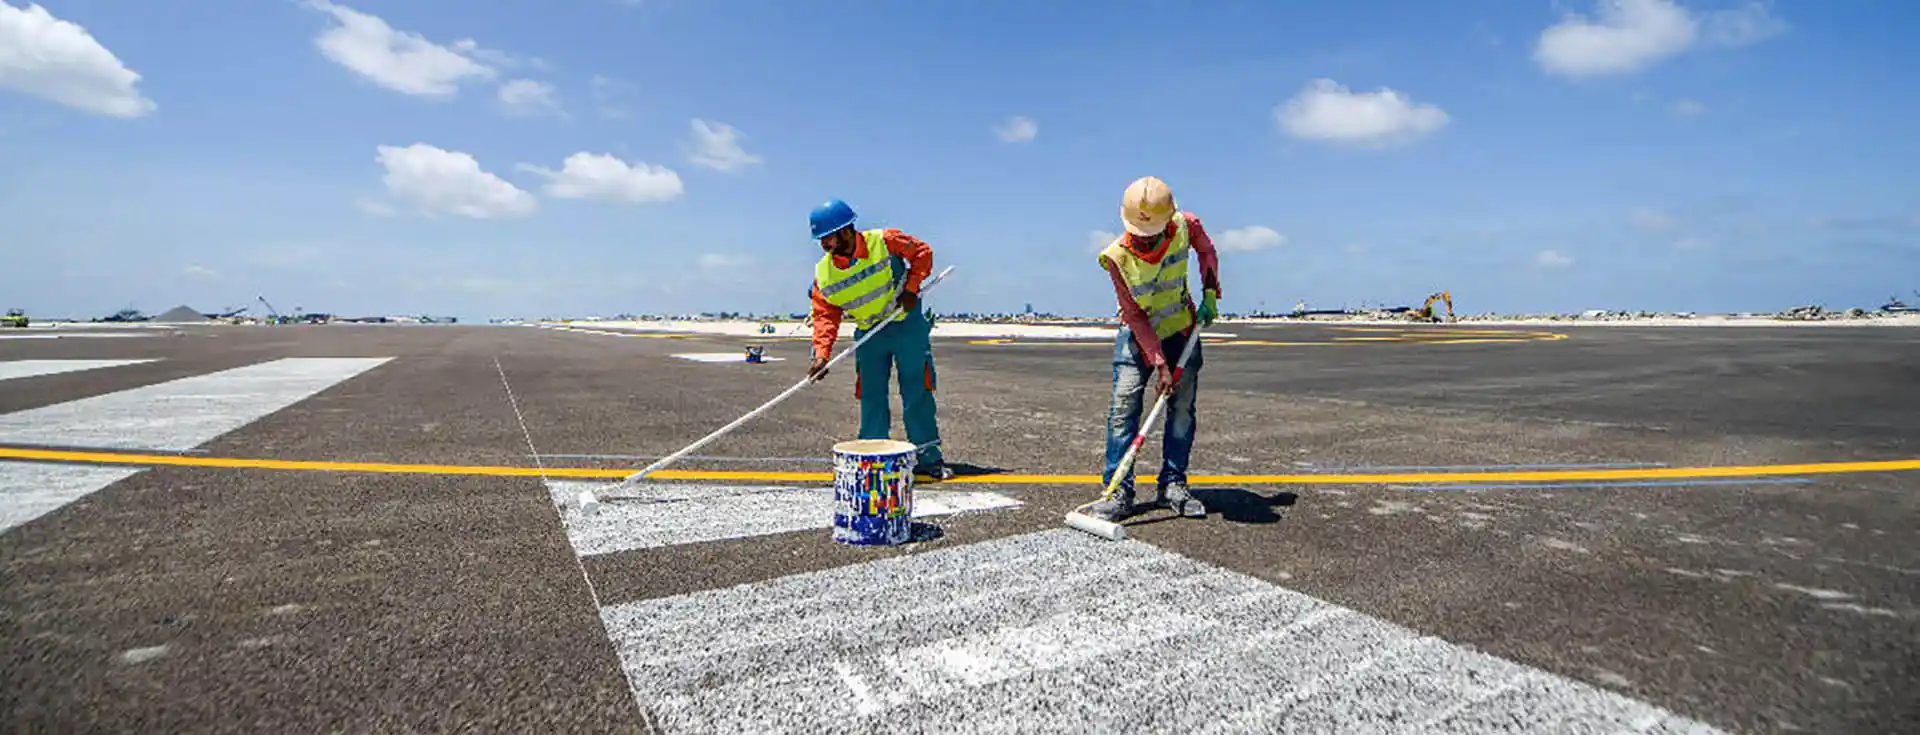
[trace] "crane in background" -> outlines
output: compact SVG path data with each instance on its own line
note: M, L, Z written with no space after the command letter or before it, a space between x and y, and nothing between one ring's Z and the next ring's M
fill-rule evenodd
M269 323L276 324L283 324L288 323L288 319L280 314L261 294L258 299L266 308L270 316Z

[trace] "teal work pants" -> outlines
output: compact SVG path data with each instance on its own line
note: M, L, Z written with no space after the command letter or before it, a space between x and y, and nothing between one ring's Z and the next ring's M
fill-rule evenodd
M939 436L934 395L936 377L930 338L931 324L921 309L915 308L906 319L881 326L879 334L858 348L854 356L857 372L854 392L861 405L860 439L891 439L891 379L898 374L907 439L917 447L938 441ZM917 465L924 466L943 462L943 454L938 444L917 450ZM856 340L866 335L866 329L855 333Z

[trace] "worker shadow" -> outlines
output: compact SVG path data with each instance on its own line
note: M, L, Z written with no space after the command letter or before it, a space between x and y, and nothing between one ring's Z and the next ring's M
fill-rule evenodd
M1278 509L1292 507L1298 499L1297 494L1290 491L1283 491L1271 496L1264 496L1242 488L1193 488L1190 492L1207 507L1210 516L1217 516L1229 522L1260 525L1278 523L1283 517ZM1130 522L1126 525L1145 525L1183 519L1183 517L1169 513L1163 513L1153 517Z
M947 466L953 471L956 478L1004 474L1010 472L1006 468L976 465L967 463L949 462ZM933 483L937 481L916 477L916 482L924 482Z

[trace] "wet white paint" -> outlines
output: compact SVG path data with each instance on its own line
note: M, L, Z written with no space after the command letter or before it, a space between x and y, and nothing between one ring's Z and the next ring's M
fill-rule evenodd
M151 385L0 416L0 443L132 449L186 450L241 427L387 362L390 358L289 358Z
M1403 501L1377 500L1373 506L1368 509L1369 513L1375 515L1392 515L1417 512L1421 509L1418 505Z
M709 353L683 353L671 355L676 358L705 363L732 363L747 364L744 351L739 352ZM766 362L774 362L786 360L785 358L766 356L761 359Z
M1821 607L1827 610L1848 612L1868 616L1902 618L1901 612L1892 609L1862 605L1855 603L1823 603Z
M1548 537L1543 539L1541 543L1550 548L1584 554L1592 554L1590 550L1576 543L1552 537Z
M1133 541L1111 542L1068 530L1053 530L678 596L606 606L601 613L637 699L670 732L952 731L1195 732L1302 731L1445 733L1577 731L1718 732L1709 726L1601 688L1471 650L1318 599Z
M825 532L833 526L834 494L831 488L757 487L702 485L652 485L643 490L606 491L598 513L584 517L573 503L579 492L589 488L611 489L611 484L552 480L547 485L577 554L585 556L664 546L811 530ZM915 518L1020 506L1020 500L989 492L915 489L913 514ZM644 492L646 500L627 500L611 497L638 495Z
M167 654L170 650L168 645L130 649L122 652L119 657L120 662L131 665L135 665L159 658Z
M23 378L99 369L152 362L157 361L153 359L31 359L29 360L13 360L0 362L0 380Z
M0 462L0 534L27 523L83 497L140 472L142 468L15 462Z
M1784 583L1776 583L1772 585L1778 589L1797 592L1820 600L1843 600L1853 598L1851 594L1840 591L1807 587Z

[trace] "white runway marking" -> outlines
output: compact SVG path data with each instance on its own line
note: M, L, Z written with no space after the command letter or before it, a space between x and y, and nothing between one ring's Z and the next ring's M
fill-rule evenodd
M720 353L683 353L671 355L676 358L699 362L712 363L732 363L747 364L744 351L737 353L730 352ZM762 358L764 362L774 362L786 360L784 358L767 356Z
M15 360L0 362L0 380L23 378L145 363L157 361L153 359L32 359L28 360Z
M0 443L138 449L185 450L246 425L390 360L390 358L289 358L156 384L4 415L0 415Z
M0 534L31 521L71 502L140 472L141 468L112 467L9 462L0 462Z
M83 334L69 333L61 334L57 333L49 334L8 334L0 333L0 340L54 339L69 338L123 338L146 337L155 336L150 334L118 333L101 333Z
M671 731L710 732L1070 731L1075 732L1387 732L1432 733L1578 731L1719 732L1712 727L1610 691L1461 647L1327 602L1133 541L1109 542L1068 530L1054 530L673 597L611 605L601 612L637 699Z
M596 516L582 516L572 503L580 491L589 487L611 487L606 483L550 480L548 488L576 552L582 557L630 550L810 530L827 533L833 518L833 491L828 488L756 487L685 485L655 486L645 500L604 500ZM996 493L915 489L914 518L1017 506L1022 502Z
M291 358L132 389L0 416L0 442L82 447L109 447L161 451L184 451L246 425L391 359L387 358ZM24 524L144 470L137 467L108 467L0 461L0 533Z

